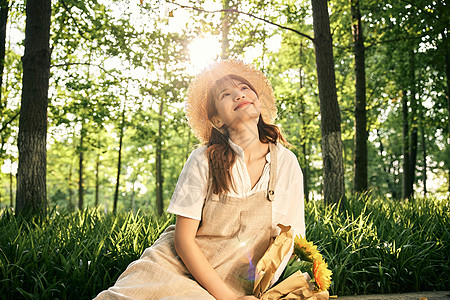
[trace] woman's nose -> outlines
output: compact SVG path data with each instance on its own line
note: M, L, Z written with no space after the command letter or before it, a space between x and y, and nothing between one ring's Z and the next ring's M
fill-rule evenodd
M240 91L237 91L234 98L235 101L242 100L242 98L245 98L245 96L244 92Z

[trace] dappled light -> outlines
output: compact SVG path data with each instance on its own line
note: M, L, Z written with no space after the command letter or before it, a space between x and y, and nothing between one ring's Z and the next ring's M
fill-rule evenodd
M115 283L119 275L164 233L177 218L168 211L203 226L208 199L220 206L230 199L242 199L256 195L272 202L265 218L274 224L249 224L256 217L246 211L238 212L237 238L243 229L265 227L265 242L279 233L277 223L307 230L304 244L316 245L321 259L310 259L307 272L316 264L317 288L336 296L449 289L450 131L450 83L449 4L445 1L282 0L278 1L92 0L46 0L0 1L0 232L0 298L90 299ZM244 277L249 286L257 277L253 248L244 259L250 268ZM235 243L244 250L253 246L249 237ZM184 200L179 211L171 210L180 192ZM219 231L231 224L227 219L213 229ZM288 268L292 269L304 265L293 259ZM280 173L272 178L269 172L274 165ZM269 190L269 178L279 185ZM270 155L287 157L274 162Z

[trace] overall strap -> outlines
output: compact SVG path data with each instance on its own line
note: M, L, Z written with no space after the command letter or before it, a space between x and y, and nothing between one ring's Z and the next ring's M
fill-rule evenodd
M275 187L277 175L277 148L275 144L271 143L269 143L270 157L271 162L270 163L269 179L268 186L267 194L270 201L274 200Z

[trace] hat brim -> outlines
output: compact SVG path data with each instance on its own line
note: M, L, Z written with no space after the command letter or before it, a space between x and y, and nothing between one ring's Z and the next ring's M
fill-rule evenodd
M255 89L261 104L261 115L266 123L273 124L277 114L277 110L272 86L264 74L253 66L237 59L228 59L219 61L211 65L198 75L191 83L188 89L186 104L185 106L188 123L195 135L201 142L206 143L209 141L212 125L208 118L207 114L206 101L208 92L213 86L217 80L225 76L232 74L245 78Z

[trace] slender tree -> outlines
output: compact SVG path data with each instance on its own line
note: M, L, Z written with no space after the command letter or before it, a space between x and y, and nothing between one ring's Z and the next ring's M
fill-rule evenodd
M408 92L404 92L402 96L402 111L403 133L403 180L402 199L410 198L414 196L414 190L413 188L415 180L415 175L417 160L418 128L417 117L418 119L418 106L416 96L415 69L415 63L413 50L409 50L408 60L407 63L408 67L406 75L407 77L404 85L409 85Z
M2 91L1 87L3 86L3 75L5 58L6 40L6 30L9 8L9 1L5 0L1 0L0 3L0 108L1 108Z
M126 105L126 101L125 99L123 106L121 117L120 129L119 138L118 160L117 165L117 171L116 182L114 198L113 207L113 213L116 213L117 209L118 197L119 193L120 179L122 164L122 151L124 132L125 121Z
M443 30L443 46L445 55L445 63L446 85L446 93L447 103L448 125L447 123L448 128L447 145L447 151L450 158L450 55L450 51L448 34L448 28L447 30ZM450 165L448 168L448 190L450 193Z
M73 201L73 197L74 193L72 185L72 177L73 169L72 164L69 165L68 184L67 186L69 198L68 203L68 208L71 212L75 210L75 205Z
M80 132L79 156L78 183L78 207L81 211L82 210L84 205L84 181L83 177L84 169L84 150L85 146L84 144L84 140L86 133L86 131L84 127L84 123L82 121L82 126Z
M332 42L327 4L327 0L312 0L313 23L314 33L314 43L316 58L316 67L318 80L321 120L323 169L323 174L324 182L323 186L324 198L326 203L336 203L345 199L344 178L344 173L342 152L341 125L340 111L337 98Z
M159 103L158 122L158 135L156 141L156 181L156 201L157 211L158 215L162 215L164 207L163 198L163 185L162 162L162 127L164 107L164 99L161 98Z
M9 176L9 183L10 199L10 207L13 207L14 203L13 186L13 177L12 164L11 166ZM12 155L11 157L11 162L12 160Z
M306 137L307 123L306 118L305 99L301 95L300 100L300 109L301 131L300 136L302 137L301 142L301 147L303 155L303 161L304 163L302 168L303 174L303 179L304 197L306 202L310 201L309 200L309 179L308 181L309 173L309 164L307 152L307 141ZM301 64L299 70L299 92L301 92L304 86L303 70ZM303 43L301 43L299 50L299 56L300 61L303 55Z
M406 92L402 92L402 112L403 142L402 153L403 151L403 170L402 177L403 181L402 188L402 198L408 198L408 193L407 188L409 185L409 179L410 181L409 174L410 174L409 169L410 166L409 161L410 156L409 151L410 151L409 142L409 123L408 114L409 116L408 109L408 100L406 94Z
M427 156L426 143L426 139L425 126L422 126L421 142L422 150L422 170L423 192L423 197L425 198L427 195Z
M410 92L409 96L410 100L410 110L411 112L409 120L409 126L411 130L409 136L409 149L408 153L409 157L408 161L409 165L407 174L408 178L406 182L407 184L405 192L405 198L410 198L414 196L414 184L416 180L416 176L415 175L416 171L417 159L418 135L418 105L416 97L416 93L415 62L414 51L410 49L409 54L409 68Z
M359 0L350 0L351 6L352 24L353 44L353 48L355 59L355 114L354 112L355 120L354 156L354 191L361 192L367 189L368 184L367 179L367 135L366 98L365 52L363 32L360 9Z
M99 177L100 159L100 143L98 140L97 145L97 150L95 172L95 207L97 207L99 203L99 185L100 185L99 181Z
M18 139L19 161L17 177L16 210L17 214L44 214L47 208L46 173L46 149L47 127L48 89L49 84L51 52L49 46L50 32L51 0L27 0L26 7L25 50L22 58L23 66L22 93L20 113Z

